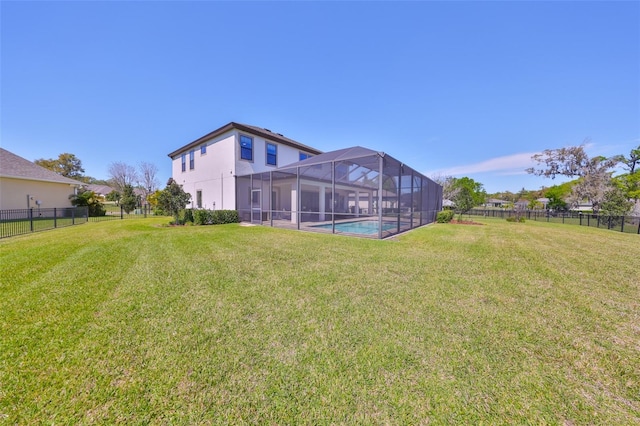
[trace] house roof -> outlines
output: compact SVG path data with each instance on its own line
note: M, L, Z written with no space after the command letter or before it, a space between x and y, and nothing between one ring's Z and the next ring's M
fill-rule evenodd
M359 146L351 147L324 153L308 158L304 160L281 167L283 169L300 166L305 166L329 162L347 160L369 156L377 155L382 157L386 156L384 152L375 151L370 149Z
M92 191L97 194L107 195L108 194L115 189L107 185L88 184L90 185L86 185L86 189Z
M313 154L319 154L323 152L286 137L279 133L273 132L268 129L250 125L233 122L231 122L223 126L168 154L171 158L185 151L198 147L207 141L234 129L262 137L266 139L306 151Z
M0 176L2 177L49 182L62 183L72 185L83 185L82 182L65 177L25 159L0 147Z

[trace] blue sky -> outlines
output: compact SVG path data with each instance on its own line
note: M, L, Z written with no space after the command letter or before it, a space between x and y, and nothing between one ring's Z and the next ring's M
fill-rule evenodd
M526 175L530 156L545 149L581 144L587 137L589 155L627 154L640 144L640 2L89 2L0 2L1 33L0 146L30 160L55 157L65 151L79 156L89 176L106 179L109 163L119 161L135 165L144 160L158 165L162 186L171 174L168 153L231 121L264 127L325 151L359 145L388 153L427 175L468 176L484 184L488 192L539 188L561 182Z

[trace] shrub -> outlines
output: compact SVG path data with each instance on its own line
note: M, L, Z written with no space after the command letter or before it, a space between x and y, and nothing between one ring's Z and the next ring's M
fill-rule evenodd
M202 209L194 210L188 209L181 213L180 224L187 224L192 223L195 225L203 225L236 223L240 222L238 212L234 210L210 210Z
M212 224L221 224L236 223L240 222L238 212L235 210L217 210L212 212Z
M184 211L183 222L184 224L189 223L193 223L194 221L193 209L185 209Z
M444 210L439 212L438 213L436 219L438 223L448 223L453 219L454 215L455 214L453 210Z
M199 209L201 210L196 210L193 212L194 224L197 225L204 225L211 224L212 222L212 212L209 210L205 210Z
M518 216L520 217L514 216L510 216L505 219L509 222L517 222L524 223L525 221L525 220L524 216Z

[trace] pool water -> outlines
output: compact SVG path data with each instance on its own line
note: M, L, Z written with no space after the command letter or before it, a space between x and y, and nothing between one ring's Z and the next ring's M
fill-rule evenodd
M335 228L336 232L341 232L358 234L369 235L373 235L378 233L379 221L355 221L353 222L344 222L335 224ZM397 230L397 223L393 222L383 222L382 227L382 231ZM330 224L315 225L312 227L323 229L331 229L333 224L329 223Z

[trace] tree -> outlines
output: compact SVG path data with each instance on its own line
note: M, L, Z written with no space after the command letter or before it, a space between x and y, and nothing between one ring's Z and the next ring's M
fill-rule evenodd
M629 174L634 174L636 170L636 166L640 163L640 145L636 148L631 150L628 158L622 156L622 161L626 166L629 170Z
M121 162L114 162L109 165L108 172L111 180L116 187L120 192L124 193L124 189L126 185L132 186L138 182L138 176L135 168L125 163Z
M544 195L549 199L547 206L548 209L556 211L566 211L568 208L565 198L569 196L571 192L571 187L568 185L562 184L564 185L555 185L547 189Z
M68 178L82 180L85 171L82 166L81 160L73 154L67 153L61 153L57 159L37 159L33 162L40 166L48 169Z
M640 199L640 173L636 167L640 162L640 145L638 148L631 150L629 158L623 157L622 161L630 172L616 177L614 179L615 184L624 192L628 199L638 202Z
M606 193L603 201L601 205L601 215L610 216L624 216L630 212L634 203L629 201L628 200L624 192L618 187L614 186L609 189Z
M557 176L578 177L578 181L573 187L573 192L569 199L574 206L584 200L591 201L594 212L597 212L605 194L611 186L612 168L621 161L620 155L609 158L599 156L590 159L584 149L584 145L550 150L546 149L542 154L537 154L531 157L538 165L545 164L543 168L527 168L527 172L535 175L549 177L553 179Z
M443 199L452 201L456 194L455 194L457 190L453 184L456 179L452 176L435 175L431 177L432 180L442 186L443 190L442 195Z
M162 215L163 213L159 206L158 200L160 195L163 191L157 190L147 196L147 201L151 207L154 211L154 214Z
M105 197L106 200L109 201L116 202L116 205L118 205L120 200L122 196L120 192L116 190L112 190L112 191L108 193Z
M463 214L471 210L474 206L473 197L470 189L466 187L460 187L456 192L452 200L454 204L454 210L459 216L459 220L461 220Z
M163 191L161 191L157 198L159 207L167 214L171 214L174 218L174 223L179 225L179 215L180 211L185 209L191 198L191 195L183 190L182 186L173 180L173 178L169 178L167 185Z
M453 194L452 200L455 206L455 212L458 213L460 217L474 207L483 204L486 198L486 194L481 183L476 182L472 179L467 177L461 178L453 178L451 194Z
M640 200L640 174L636 171L635 173L624 174L614 178L614 181L619 188L625 193L628 199L632 199L637 201Z
M155 164L150 163L146 162L141 162L139 165L139 184L145 191L145 198L146 198L157 189L158 184L157 177L158 169Z
M138 203L137 197L135 195L133 186L129 184L125 184L120 202L121 208L128 214L135 209Z
M73 206L84 206L88 207L88 215L91 217L103 216L107 213L99 198L93 191L87 190L79 190L77 194L71 195L69 198Z

